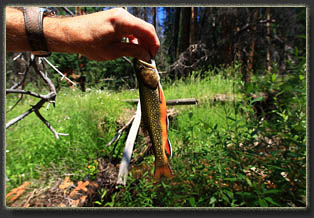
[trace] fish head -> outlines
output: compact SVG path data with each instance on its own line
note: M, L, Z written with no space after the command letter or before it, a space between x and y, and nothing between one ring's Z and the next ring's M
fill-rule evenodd
M160 80L160 78L158 74L156 66L154 66L154 65L141 60L135 59L134 68L135 66L135 71L139 80L142 82L143 82L143 84L152 89L156 89Z

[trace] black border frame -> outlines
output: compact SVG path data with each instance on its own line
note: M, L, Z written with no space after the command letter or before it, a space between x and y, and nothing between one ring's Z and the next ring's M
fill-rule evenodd
M45 215L51 217L60 216L73 216L77 217L82 216L110 216L128 217L159 214L164 216L189 216L193 215L204 216L210 215L219 216L235 215L236 216L255 216L259 217L264 215L273 216L279 216L296 215L304 217L312 217L313 213L313 189L310 185L312 181L312 173L311 157L313 157L312 140L312 117L313 111L312 107L313 97L313 80L312 76L313 54L313 44L311 38L313 35L313 20L311 0L300 1L292 0L281 1L281 0L262 1L254 0L242 0L238 1L232 0L215 0L211 1L207 0L197 0L192 2L185 0L174 0L170 1L164 0L160 0L157 2L153 0L120 0L94 1L96 0L84 1L80 0L76 1L72 0L65 3L58 0L28 0L24 1L10 0L12 1L0 2L0 21L2 30L0 35L0 39L3 43L0 46L0 106L0 121L1 125L0 132L1 145L0 150L0 197L0 217L14 217L18 216L33 217ZM4 179L5 165L5 113L4 109L5 101L5 24L5 6L21 6L23 5L30 5L79 6L85 5L94 6L102 5L115 6L134 5L141 6L188 6L192 5L199 6L222 6L226 7L231 6L303 6L307 8L307 61L308 65L307 80L307 147L308 151L307 162L307 171L308 175L307 182L308 188L307 207L303 208L230 208L102 208L31 208L27 209L23 208L7 208L5 205L5 183Z

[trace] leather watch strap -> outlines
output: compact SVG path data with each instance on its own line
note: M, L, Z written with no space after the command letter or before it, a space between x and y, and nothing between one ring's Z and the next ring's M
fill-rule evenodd
M35 55L40 56L49 56L50 54L48 50L46 42L43 31L43 12L41 8L35 7L26 7L28 8L24 8L23 12L24 14L24 18L27 36L31 49Z

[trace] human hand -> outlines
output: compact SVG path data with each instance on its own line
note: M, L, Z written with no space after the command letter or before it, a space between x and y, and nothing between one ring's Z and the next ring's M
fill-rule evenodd
M67 18L62 18L46 17L44 20L44 32L47 42L49 50L54 51L75 53L79 53L87 57L87 58L99 61L115 59L122 56L131 56L150 62L151 56L155 57L160 45L155 29L152 25L132 15L122 8L114 8L106 11L85 15ZM121 41L123 37L128 37L131 43L125 43ZM57 35L61 28L63 36ZM61 38L61 42L55 39Z

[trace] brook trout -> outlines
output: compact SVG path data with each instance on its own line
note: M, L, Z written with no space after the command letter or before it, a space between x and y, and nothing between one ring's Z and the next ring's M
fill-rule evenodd
M148 131L153 147L155 159L154 181L158 180L160 177L164 176L168 178L173 176L165 151L167 152L168 156L172 157L172 150L170 142L167 134L168 124L166 104L166 100L160 83L160 79L154 62L151 64L145 62L137 59L136 58L134 64L136 75L138 80L140 100L142 116L144 127Z

